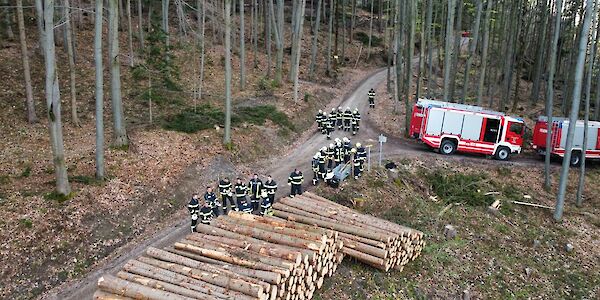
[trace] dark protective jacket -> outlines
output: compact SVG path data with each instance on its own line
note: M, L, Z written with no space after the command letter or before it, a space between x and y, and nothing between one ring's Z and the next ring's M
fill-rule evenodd
M243 183L236 183L234 187L235 187L235 192L236 198L244 197L244 199L248 191L248 187Z
M263 188L263 184L261 180L259 179L251 179L249 182L249 192L251 196L252 199L259 199Z
M264 187L268 195L274 195L276 192L277 188L277 184L274 180L268 181L268 180L264 183Z
M210 208L215 208L217 205L217 197L215 193L213 192L206 192L204 195L204 199Z
M293 185L300 185L303 183L304 179L302 172L299 171L298 173L292 172L289 177L288 179L288 183L290 183Z
M219 182L219 191L220 195L226 195L230 192L231 192L232 185L231 181L227 181L221 180Z

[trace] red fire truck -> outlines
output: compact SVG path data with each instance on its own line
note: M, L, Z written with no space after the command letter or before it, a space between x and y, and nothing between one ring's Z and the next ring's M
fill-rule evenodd
M491 111L477 106L458 104L425 99L420 99L414 106L410 129L411 137L419 139L432 148L438 149L441 154L449 155L455 152L476 153L494 156L497 160L507 160L512 154L520 154L525 126L523 119L507 116L500 112Z
M569 120L565 118L553 118L551 145L550 153L554 156L563 158L565 153L567 133L569 126ZM600 159L600 122L594 121L589 121L588 128L586 159ZM532 145L534 149L541 155L545 155L546 151L547 121L547 116L540 116L534 128ZM584 133L584 121L576 121L574 138L572 148L572 153L570 162L572 166L577 166L581 163Z

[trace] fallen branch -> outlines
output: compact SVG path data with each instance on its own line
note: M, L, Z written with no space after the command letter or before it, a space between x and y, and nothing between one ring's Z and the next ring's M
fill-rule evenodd
M538 204L525 202L517 201L512 201L512 203L520 205L535 207L548 209L553 210L556 208L548 206Z

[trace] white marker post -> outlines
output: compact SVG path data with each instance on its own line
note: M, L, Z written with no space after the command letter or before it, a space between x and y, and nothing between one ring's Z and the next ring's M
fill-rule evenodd
M380 144L379 151L379 165L381 168L382 162L383 144L383 143L387 142L387 137L382 134L380 134L379 139L379 146Z

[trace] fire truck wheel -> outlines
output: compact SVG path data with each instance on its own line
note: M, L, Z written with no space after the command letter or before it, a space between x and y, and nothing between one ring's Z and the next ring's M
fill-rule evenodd
M579 167L581 163L581 152L577 151L573 151L571 157L570 161L570 165L573 167Z
M449 155L453 154L456 150L456 143L448 138L441 143L440 148L439 150L441 154L448 155Z
M509 148L505 147L499 147L496 152L495 155L495 159L503 161L508 160L509 157L511 152Z

